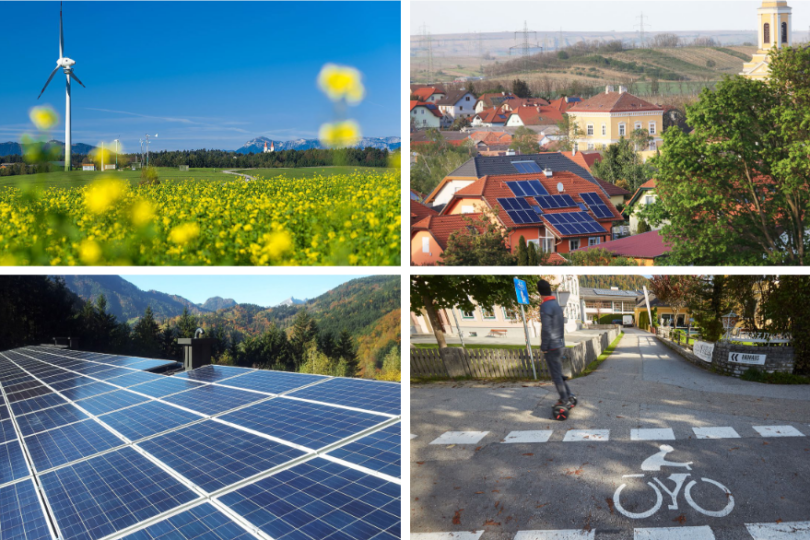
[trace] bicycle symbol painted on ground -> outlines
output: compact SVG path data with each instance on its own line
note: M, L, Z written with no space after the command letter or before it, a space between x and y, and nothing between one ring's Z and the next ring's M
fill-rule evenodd
M620 494L627 484L624 483L617 488L613 498L615 508L624 515L632 519L640 519L647 518L658 512L664 501L662 491L671 497L671 502L668 506L668 510L678 510L678 496L685 483L684 496L687 503L698 512L711 517L725 517L734 509L734 499L729 490L718 482L704 477L699 480L713 485L720 489L727 500L725 507L718 511L707 510L698 505L692 497L691 492L698 481L693 479L686 483L687 479L692 475L688 473L675 473L666 478L674 484L673 489L668 488L662 481L657 478L651 479L656 483L650 482L646 483L655 491L656 501L652 508L644 512L634 513L625 509L620 502ZM674 450L670 445L660 445L659 452L648 458L643 462L641 467L642 471L661 471L661 467L677 467L691 471L692 462L684 463L666 461L666 455ZM623 478L644 478L644 474L623 475Z

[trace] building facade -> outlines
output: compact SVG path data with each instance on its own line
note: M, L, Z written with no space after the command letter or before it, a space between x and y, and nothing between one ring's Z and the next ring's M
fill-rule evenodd
M746 63L740 75L753 80L766 80L770 74L768 54L774 49L792 46L792 9L788 6L786 1L771 1L765 0L757 11L758 31L758 50L753 56L751 62Z

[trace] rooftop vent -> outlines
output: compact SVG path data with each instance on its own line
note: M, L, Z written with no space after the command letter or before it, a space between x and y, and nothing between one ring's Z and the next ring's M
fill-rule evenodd
M624 86L619 86L619 92L620 94L627 93L627 88Z
M515 156L516 154L514 150L511 149L506 151L506 156Z
M608 94L615 91L614 86L610 85L607 85L606 88L606 94Z
M184 351L184 369L187 371L192 370L211 363L212 351L211 353L212 345L216 343L218 339L212 338L207 338L196 337L192 338L179 338L177 343L183 347ZM194 335L203 335L201 328Z
M548 168L543 169L543 173L546 177L550 178L553 176L553 172L552 169Z

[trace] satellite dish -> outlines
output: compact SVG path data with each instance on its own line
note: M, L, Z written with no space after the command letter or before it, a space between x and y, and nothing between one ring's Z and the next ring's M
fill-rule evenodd
M557 190L559 193L563 193L564 191L564 187L562 183L561 182L557 184Z

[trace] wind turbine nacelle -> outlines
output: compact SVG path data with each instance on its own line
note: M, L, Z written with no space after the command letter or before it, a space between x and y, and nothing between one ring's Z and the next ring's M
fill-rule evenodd
M70 69L76 63L74 60L64 57L66 58L61 58L57 61L57 65L65 69Z

